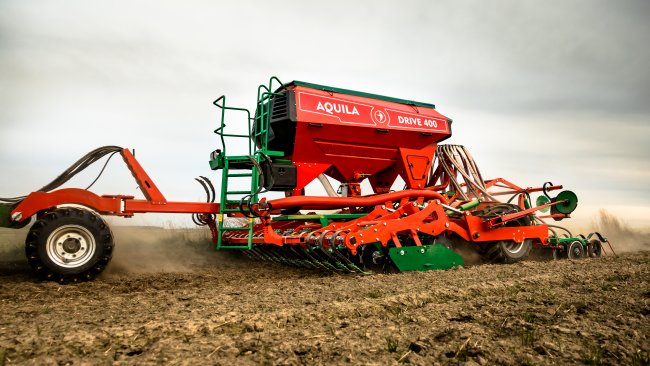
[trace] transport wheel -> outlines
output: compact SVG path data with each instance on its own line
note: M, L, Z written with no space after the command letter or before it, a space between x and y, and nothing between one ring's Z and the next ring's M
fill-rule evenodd
M504 240L491 243L487 250L486 255L489 260L496 263L514 263L527 258L532 248L532 240L525 240L521 243L517 243L513 241L505 240Z
M26 255L29 263L41 277L62 283L85 281L94 279L98 274L102 272L112 257L113 245L113 236L107 224L95 213L84 209L66 207L48 211L39 216L27 235L26 244Z
M602 245L600 241L598 240L593 240L589 243L589 247L588 253L589 257L597 258L602 256Z
M568 245L567 250L567 255L569 259L580 259L584 257L585 257L585 249L580 241L573 241Z

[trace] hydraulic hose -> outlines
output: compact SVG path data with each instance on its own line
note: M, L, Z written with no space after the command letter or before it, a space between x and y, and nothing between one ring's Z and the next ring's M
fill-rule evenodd
M327 178L324 174L319 174L317 178L320 181L329 197L339 197L339 196L336 192Z
M75 176L103 157L110 154L112 155L123 150L123 148L116 146L104 146L91 151L78 160L51 182L39 189L38 192L49 192L58 188L69 181ZM0 198L0 202L3 202L13 204L18 204L27 197L25 196L18 196L20 197L4 198ZM95 179L88 187L89 188L97 181L104 171L108 160L101 170L99 174Z

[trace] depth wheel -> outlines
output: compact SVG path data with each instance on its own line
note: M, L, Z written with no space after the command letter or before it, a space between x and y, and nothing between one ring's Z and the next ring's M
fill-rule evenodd
M576 240L570 243L567 248L567 255L569 259L580 259L585 257L585 249L581 242Z
M532 240L525 240L521 243L517 243L513 241L504 240L491 243L487 250L486 255L489 260L496 263L514 263L527 258L532 248Z
M85 281L93 279L104 270L111 258L114 245L112 233L106 223L96 214L88 210L76 208L60 208L42 213L28 233L26 241L26 255L29 263L41 277L62 283Z
M603 256L602 255L602 243L598 240L592 240L589 244L588 249L588 253L589 257L595 258Z
M381 273L385 272L387 262L391 262L387 252L373 244L369 244L362 247L360 260L364 270L369 271L376 273Z
M553 249L552 256L553 254L553 260L558 260L565 259L567 258L566 247L563 245L560 246L562 247Z

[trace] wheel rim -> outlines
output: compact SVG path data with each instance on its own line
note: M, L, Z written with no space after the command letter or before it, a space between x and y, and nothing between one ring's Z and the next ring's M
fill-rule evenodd
M571 258L582 258L583 256L584 250L581 243L574 242L570 247Z
M595 242L592 247L592 256L595 257L600 257L602 252L602 247L600 243L601 242Z
M517 243L513 241L504 241L502 245L502 247L510 253L514 254L518 253L524 249L524 242L520 243Z
M89 262L95 253L96 247L96 243L94 237L89 230L82 226L76 225L65 225L56 229L49 235L46 246L48 258L57 265L66 268L75 268L83 265Z

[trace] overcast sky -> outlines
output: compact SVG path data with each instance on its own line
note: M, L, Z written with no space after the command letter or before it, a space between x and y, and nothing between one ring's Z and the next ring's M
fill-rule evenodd
M299 80L434 103L439 111L454 120L452 143L467 145L486 177L504 177L527 187L550 181L575 191L581 200L574 221L585 226L600 208L608 209L636 227L650 227L650 1L281 1L262 2L206 1L163 2L159 1L0 1L0 196L18 196L43 186L89 150L104 144L135 148L139 160L169 200L202 200L203 192L192 178L199 175L217 176L208 167L209 153L220 145L213 131L219 120L212 100L226 93L229 104L254 108L257 86L274 74L284 81ZM136 186L120 159L114 159L96 189L98 193L137 194ZM100 165L75 181L76 186L86 186L96 175Z

